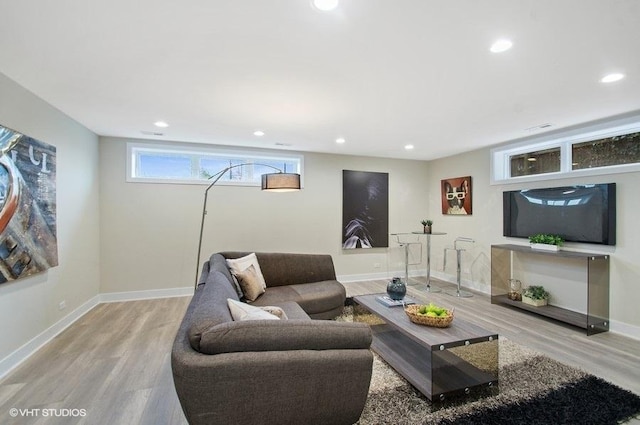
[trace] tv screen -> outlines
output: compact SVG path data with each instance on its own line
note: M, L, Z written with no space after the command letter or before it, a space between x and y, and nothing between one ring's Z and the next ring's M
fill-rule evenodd
M611 245L616 245L616 198L615 183L572 186L503 192L503 236L527 238L532 235L541 233L561 235L566 241Z

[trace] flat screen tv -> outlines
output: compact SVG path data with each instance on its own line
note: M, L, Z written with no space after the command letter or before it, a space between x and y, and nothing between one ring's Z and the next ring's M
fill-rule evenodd
M566 241L610 245L616 245L616 183L608 183L513 191L503 191L503 236L527 238L532 235L541 233L561 235Z

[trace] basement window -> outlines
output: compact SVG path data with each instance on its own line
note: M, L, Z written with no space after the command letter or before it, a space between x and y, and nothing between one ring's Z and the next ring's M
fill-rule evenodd
M605 167L628 164L640 163L640 132L611 137L606 138L594 141L572 144L572 169L575 170Z
M197 147L177 144L161 145L131 142L127 144L127 182L186 184L209 184L211 177L228 167L240 165L227 171L218 181L217 185L261 186L261 174L278 172L278 171L303 174L303 159L302 155L273 154L262 151L238 150L232 150L208 146Z
M571 134L547 140L539 139L533 141L516 143L491 149L491 184L499 184L598 175L640 171L640 122L611 128Z
M560 171L561 165L560 161L561 157L561 150L558 146L553 148L519 154L510 156L510 166L511 176L514 177L551 173Z

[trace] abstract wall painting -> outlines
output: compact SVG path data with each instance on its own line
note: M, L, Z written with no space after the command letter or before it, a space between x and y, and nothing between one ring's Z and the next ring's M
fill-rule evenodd
M56 148L50 145L0 125L0 284L42 272L58 264L56 216Z
M389 208L388 204L389 196L388 173L367 172L359 171L343 170L343 220L342 249L349 249L388 247Z
M472 215L472 209L471 176L446 179L441 181L442 214L449 215Z

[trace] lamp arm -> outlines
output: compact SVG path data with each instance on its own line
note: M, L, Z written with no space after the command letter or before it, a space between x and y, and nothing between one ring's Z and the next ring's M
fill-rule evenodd
M282 170L276 167L270 165L257 163L242 163L229 166L209 177L208 180L213 179L212 183L207 187L204 194L204 198L201 222L198 248L195 281L195 286L197 289L201 252L205 217L207 213L206 209L209 190L221 179L224 174L232 169L239 167L251 165L258 165L271 168L281 173L282 173Z

